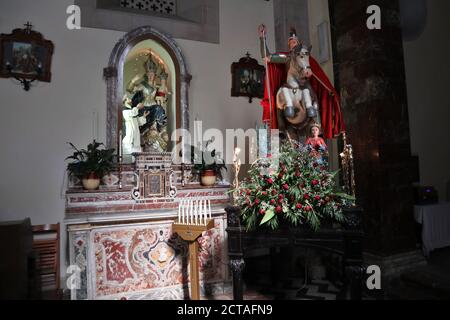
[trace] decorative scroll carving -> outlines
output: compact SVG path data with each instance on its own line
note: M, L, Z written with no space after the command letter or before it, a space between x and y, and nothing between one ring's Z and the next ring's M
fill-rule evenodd
M228 215L227 214L228 223L228 227L240 227L240 208L238 207L234 207L230 206L225 209L225 211L226 211Z
M245 267L245 263L244 259L240 258L242 259L234 259L230 260L230 267L233 273L237 272L237 273L241 274L243 271Z
M362 209L356 207L354 208L349 208L344 210L344 214L346 219L345 228L345 229L350 230L356 230L361 229L362 225Z

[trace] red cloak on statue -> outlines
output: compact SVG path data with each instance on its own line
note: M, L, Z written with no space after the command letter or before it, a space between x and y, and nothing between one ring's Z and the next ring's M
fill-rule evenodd
M318 81L313 75L309 80L312 87L318 99L319 110L321 115L321 124L324 138L329 139L334 137L345 131L345 126L341 110L339 96L329 79L316 60L310 56L310 64L313 74L321 81ZM271 119L270 115L272 112L272 118L271 129L278 129L277 117L276 96L279 89L282 85L286 83L287 73L286 64L280 64L268 63L268 75L270 82L270 89L272 106L270 107L267 83L267 77L265 80L265 91L263 100L261 102L263 109L263 121L270 124ZM332 90L330 93L328 89Z

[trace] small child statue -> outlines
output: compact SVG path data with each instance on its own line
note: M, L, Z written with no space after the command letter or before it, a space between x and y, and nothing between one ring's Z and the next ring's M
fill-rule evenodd
M168 98L171 93L168 89L167 84L168 74L164 71L160 76L161 82L160 86L158 88L155 99L157 104L161 105L167 112L167 106Z
M315 123L313 123L310 127L309 131L310 135L304 144L311 150L311 154L317 158L319 163L320 163L324 164L328 154L327 147L326 143L325 143L324 139L319 136L321 128L319 124Z

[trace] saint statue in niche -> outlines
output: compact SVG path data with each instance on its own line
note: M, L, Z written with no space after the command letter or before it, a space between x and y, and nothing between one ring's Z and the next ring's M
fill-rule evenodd
M139 122L139 134L141 137L141 151L148 152L163 152L167 151L169 142L167 112L167 97L170 93L167 87L167 83L168 75L165 71L163 66L156 62L150 53L147 60L144 64L145 71L145 75L136 75L127 86L127 92L133 96L140 92L142 93L142 106L139 110L138 118L145 117L146 122Z

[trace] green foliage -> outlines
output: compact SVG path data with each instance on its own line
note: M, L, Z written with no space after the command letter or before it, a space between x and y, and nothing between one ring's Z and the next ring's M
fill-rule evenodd
M337 192L334 178L338 172L329 172L327 162L316 152L312 152L307 148L297 149L286 143L281 148L279 156L274 158L261 159L254 164L249 172L249 178L241 184L240 188L231 192L238 191L237 203L242 209L242 219L248 231L261 226L266 226L272 229L277 229L280 223L284 221L294 226L305 225L315 230L319 229L322 221L326 219L330 221L343 222L344 218L342 211L343 207L354 205L355 199L347 194Z
M212 151L208 150L208 145L213 141L207 141L206 145L202 150L191 145L191 161L194 165L193 167L194 171L200 173L207 170L213 170L222 181L222 170L227 171L227 168L222 158L219 157L215 149L211 150Z
M98 177L102 177L103 175L107 174L113 170L114 166L113 160L115 149L100 149L100 147L105 145L102 143L98 143L95 140L87 146L87 149L79 149L69 142L68 144L75 150L72 156L67 157L66 160L74 160L67 165L67 169L71 175L81 178L85 177L94 172Z

